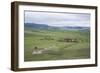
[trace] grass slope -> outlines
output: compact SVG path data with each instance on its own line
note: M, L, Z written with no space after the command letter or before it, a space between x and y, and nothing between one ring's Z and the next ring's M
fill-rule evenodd
M83 59L90 58L90 35L89 31L85 31L73 30L47 30L29 29L25 29L24 34L24 60L27 61L36 61L51 60L55 60L70 59ZM34 55L32 55L32 53L34 49L34 47L43 48L48 48L54 51L51 51L51 53L46 53ZM61 42L58 40L63 40L65 38L77 39L77 42L64 42L66 41Z

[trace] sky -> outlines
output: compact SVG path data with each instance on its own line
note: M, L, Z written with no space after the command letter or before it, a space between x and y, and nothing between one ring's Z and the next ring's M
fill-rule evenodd
M69 13L65 12L67 13L55 12L46 12L32 11L25 11L24 14L24 20L25 18L24 22L27 23L32 23L43 24L51 26L61 27L66 26L77 26L86 27L90 27L90 14L88 13Z

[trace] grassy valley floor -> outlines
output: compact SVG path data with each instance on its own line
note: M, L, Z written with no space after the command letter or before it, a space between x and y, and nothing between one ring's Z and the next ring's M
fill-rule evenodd
M25 29L24 36L24 61L37 61L52 60L63 60L67 59L65 60L70 59L85 59L90 58L90 35L89 31L73 30L41 30L33 29L35 30L31 29ZM36 50L41 51L42 49L43 53L42 52L39 54L34 54L32 53ZM46 51L45 49L46 47Z

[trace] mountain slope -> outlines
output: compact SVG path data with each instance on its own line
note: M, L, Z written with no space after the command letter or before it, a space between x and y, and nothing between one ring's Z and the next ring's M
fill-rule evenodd
M38 29L47 30L90 30L90 27L86 27L76 26L65 26L59 27L51 26L44 24L31 23L25 23L24 26L26 28Z

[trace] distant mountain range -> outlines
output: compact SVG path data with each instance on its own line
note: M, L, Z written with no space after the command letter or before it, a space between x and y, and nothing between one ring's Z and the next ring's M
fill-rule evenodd
M90 27L86 27L76 26L64 26L66 27L62 27L61 29L68 30L85 30L90 29Z
M66 30L89 30L90 28L91 27L87 27L75 26L63 26L61 27L49 26L45 24L41 24L33 23L26 23L25 22L24 27L27 28L40 29L44 29L45 30L50 29L48 30L53 29Z
M49 26L44 24L40 24L32 23L25 23L24 25L25 27L38 28L48 28Z

